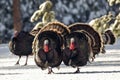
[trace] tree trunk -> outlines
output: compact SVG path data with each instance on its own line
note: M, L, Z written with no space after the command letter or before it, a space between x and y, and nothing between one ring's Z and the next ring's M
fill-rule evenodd
M20 4L20 0L13 0L13 19L14 31L16 31L20 32L21 30L22 24L21 17Z

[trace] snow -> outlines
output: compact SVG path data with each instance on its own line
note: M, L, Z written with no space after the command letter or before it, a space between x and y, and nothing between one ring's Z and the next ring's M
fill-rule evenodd
M77 69L70 67L65 66L62 62L61 66L60 70L59 70L55 68L52 70L56 73L52 74L47 74L47 70L42 70L38 67L36 65L34 61L34 57L32 56L29 57L28 64L27 66L23 66L23 65L25 61L25 57L22 57L21 61L20 62L21 65L14 65L18 57L14 55L11 54L8 48L8 44L0 44L0 79L3 80L35 80L33 79L40 80L89 80L119 80L120 76L120 38L119 38L114 45L106 45L106 54L100 54L97 56L96 57L95 61L91 63L87 63L89 64L81 68L81 73L76 74L72 73Z

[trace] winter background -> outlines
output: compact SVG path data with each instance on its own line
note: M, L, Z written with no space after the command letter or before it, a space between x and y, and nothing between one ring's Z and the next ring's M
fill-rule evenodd
M21 61L20 62L21 65L14 65L16 62L18 58L18 56L13 55L9 50L8 45L8 41L10 40L13 33L13 22L12 3L13 5L12 0L0 0L0 43L3 43L1 44L0 45L0 79L3 80L35 80L33 79L40 80L87 80L119 80L120 78L120 38L117 39L115 44L113 45L107 45L105 46L106 52L105 54L101 54L101 53L97 56L96 57L95 61L90 64L90 63L80 69L81 73L77 74L72 73L77 69L71 67L67 67L62 63L60 67L61 67L60 70L54 69L55 74L48 75L47 72L47 70L42 71L39 67L37 67L34 61L34 56L30 56L28 61L28 65L27 66L23 66L23 65L25 61L25 57L22 57ZM119 13L117 12L120 12L120 5L115 5L111 7L108 5L107 0L52 0L52 1L54 4L53 9L56 13L56 19L57 19L67 25L69 25L76 22L84 22L86 23L92 20L92 19L100 17L106 14L110 11L115 15ZM34 11L37 10L40 4L43 3L44 0L20 0L21 4L21 11L23 26L22 25L22 30L26 31L30 31L34 26L37 23L32 23L30 22L30 18Z
M62 63L59 70L55 68L53 68L54 74L47 74L48 70L42 70L38 67L37 66L34 61L34 56L29 56L28 63L27 67L22 65L25 63L25 58L27 57L22 57L20 61L20 65L15 65L16 62L18 58L19 57L12 54L11 53L8 48L8 44L1 44L0 47L0 79L3 80L119 80L120 78L120 38L119 38L115 41L117 42L113 45L106 45L106 52L105 54L101 54L97 55L95 61L91 63L89 63L85 66L81 67L80 71L82 72L75 74L74 73L76 69L71 67L66 66Z
M92 20L92 19L100 17L106 14L110 11L115 15L119 13L117 12L120 12L119 6L120 8L120 4L111 6L109 6L107 0L51 0L53 3L53 9L56 13L56 19L60 21L67 25L69 25L76 22L84 22L86 23ZM7 43L10 39L13 33L13 16L12 9L13 1L11 0L0 0L0 43ZM37 23L31 23L30 20L31 15L32 17L33 12L37 10L40 4L44 2L46 0L20 0L20 5L22 20L23 23L22 30L26 31L30 31L35 25Z

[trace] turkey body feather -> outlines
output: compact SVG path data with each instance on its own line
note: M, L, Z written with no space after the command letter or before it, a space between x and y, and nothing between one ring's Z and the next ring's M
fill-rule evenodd
M56 22L51 22L49 23L42 28L40 30L37 35L36 35L34 40L33 43L33 51L35 54L35 58L34 56L35 62L39 68L40 67L43 70L48 68L48 72L50 75L53 71L52 70L53 67L59 67L62 61L62 50L64 42L64 36L68 34L69 32L69 31L68 27L63 24L64 23ZM50 70L49 68L50 66Z
M21 59L21 56L27 56L32 55L32 44L34 37L35 36L30 35L28 32L22 31L20 32L19 32L17 36L12 38L12 39L9 43L9 48L12 53L20 57ZM17 64L19 64L19 61L17 61ZM26 63L27 65L27 62Z
M89 56L91 51L90 49L90 45L88 40L88 36L87 38L86 34L83 33L79 31L79 33L77 30L76 32L72 32L68 35L66 36L65 41L66 39L65 49L63 51L63 63L64 61L65 65L75 67L79 68L78 67L86 65L89 60ZM74 39L74 49L71 50L70 48L71 44L71 39ZM78 72L77 70L76 72Z
M39 49L37 53L36 54L37 57L40 57L38 58L35 58L35 60L38 66L42 68L43 69L48 67L48 66L52 67L56 67L59 66L62 61L61 46L61 44L60 44L62 40L63 39L59 39L61 38L60 35L59 35L55 32L49 31L45 31L41 33L40 34L38 38L39 42ZM49 41L49 46L48 44L49 48L49 51L47 52L45 52L43 48L44 44L44 41L47 40ZM39 61L37 63L37 60L40 60L40 63L38 63ZM46 66L46 61L48 63Z
M70 32L77 31L83 31L84 33L88 33L87 34L90 38L91 42L91 46L92 50L94 56L102 51L103 45L103 43L102 36L89 25L85 23L76 23L71 25L70 24L69 29L72 31Z

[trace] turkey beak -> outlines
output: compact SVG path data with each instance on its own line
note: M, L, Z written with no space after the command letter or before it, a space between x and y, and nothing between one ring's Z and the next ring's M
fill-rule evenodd
M49 41L47 40L44 41L44 46L43 47L45 53L46 51L46 54L49 50L49 45L48 47Z

